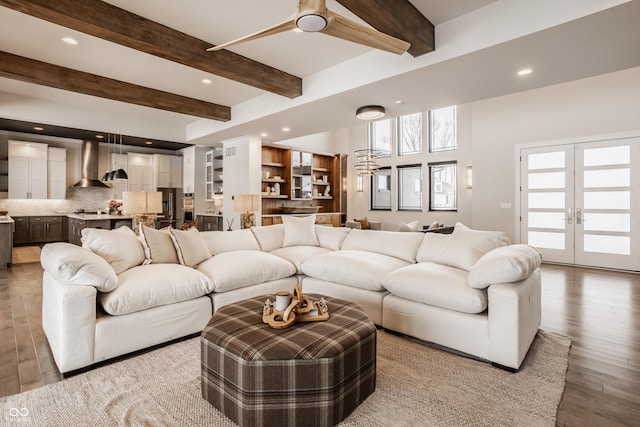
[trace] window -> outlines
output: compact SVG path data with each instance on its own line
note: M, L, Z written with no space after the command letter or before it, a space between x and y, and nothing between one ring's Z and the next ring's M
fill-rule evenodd
M371 176L371 210L391 210L391 168L381 168L376 174Z
M369 123L369 144L370 148L381 151L380 157L389 157L391 154L392 142L391 119L387 119Z
M449 162L429 163L430 185L430 210L434 211L453 210L457 210L457 163L455 162Z
M422 165L407 165L405 166L398 166L398 210L422 211Z
M433 152L457 149L456 128L456 107L454 106L433 110L429 112L429 128L430 132L429 147L429 152Z
M398 145L397 150L398 155L418 154L422 152L422 113L412 114L398 117L397 122L398 135L397 142Z

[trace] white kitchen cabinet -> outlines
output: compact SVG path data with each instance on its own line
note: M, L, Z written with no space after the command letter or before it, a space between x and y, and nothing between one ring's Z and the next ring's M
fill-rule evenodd
M66 148L48 147L48 199L66 199Z
M119 180L109 181L107 184L113 188L114 192L113 198L119 200L123 198L122 192L129 191L129 180ZM117 169L122 168L127 172L127 176L130 177L130 173L128 165L128 155L126 154L111 153L111 165Z
M182 188L182 157L162 154L154 154L155 182L155 188Z
M155 191L153 155L149 154L132 153L128 153L128 182L129 191Z
M195 193L195 169L196 149L195 145L184 149L183 150L183 189L184 193Z
M48 177L48 148L47 144L13 141L9 141L8 157L9 159L9 192L8 197L11 199L47 199L48 187L47 181Z

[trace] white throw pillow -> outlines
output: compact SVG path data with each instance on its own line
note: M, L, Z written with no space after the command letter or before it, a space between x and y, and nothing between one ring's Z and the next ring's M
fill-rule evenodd
M221 253L238 250L255 250L259 251L260 247L253 233L250 229L240 229L242 230L224 231L205 231L200 233L208 248L212 255L217 255Z
M333 250L340 250L341 247L345 239L351 230L350 228L342 227L331 227L320 225L316 225L315 230L319 243L321 247Z
M144 249L141 242L135 234L130 228L124 226L113 230L109 230L92 228L85 228L81 230L82 238L82 247L89 249L106 260L118 275L132 267L140 265L146 260Z
M42 248L41 257L41 264L44 270L46 271L57 280L65 284L93 286L98 290L102 292L109 292L116 288L118 284L118 279L115 272L105 259L101 257L89 250L72 244L60 242L47 244Z
M297 270L297 274L302 274L301 265L310 258L316 255L331 252L329 249L317 246L292 246L290 247L285 247L275 250L270 253L286 260L295 266Z
M210 294L213 289L213 283L208 277L194 269L175 264L151 264L129 269L118 276L119 286L112 292L99 295L100 302L105 311L112 315L122 315L136 312L159 306L176 303L193 299Z
M283 247L298 246L320 246L316 235L315 228L316 214L304 217L284 216L281 217L284 227Z
M436 258L435 261L441 264L447 265L469 271L478 259L486 253L503 245L504 233L493 231L485 231L473 230L460 223L457 223L447 243Z
M399 226L398 231L403 232L414 232L418 230L419 221L416 220L408 223L400 222Z
M254 234L259 244L261 250L265 252L270 252L276 249L283 247L284 235L284 224L275 224L277 225L263 226L255 226L251 227L251 230Z
M519 281L528 278L541 264L542 260L542 256L540 252L532 246L525 244L518 244L496 248L486 253L475 263L469 272L468 279L468 283L472 288L483 289L495 283L510 283Z
M417 262L436 262L436 260L448 242L450 237L450 234L435 233L431 232L430 233L426 233L420 246L417 252L417 257L416 255Z
M423 233L401 233L390 231L364 230L352 229L345 239L340 250L357 250L374 252L398 258L412 263L416 263L416 253L424 237Z
M180 264L190 267L194 267L211 257L211 254L206 244L200 235L200 232L195 228L191 228L185 231L172 229L170 230L171 236Z
M172 240L169 228L158 230L141 224L140 231L140 239L143 245L148 263L170 263L177 264L179 262L175 247Z

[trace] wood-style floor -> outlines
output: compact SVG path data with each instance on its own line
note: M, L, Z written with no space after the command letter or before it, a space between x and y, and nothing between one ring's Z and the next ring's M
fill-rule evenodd
M561 426L614 426L619 425L640 426L640 275L563 266L544 265L542 279L542 329L576 338L571 350L565 392L558 411L557 424ZM42 386L63 379L57 370L41 326L41 282L42 270L39 264L24 264L0 271L0 397Z

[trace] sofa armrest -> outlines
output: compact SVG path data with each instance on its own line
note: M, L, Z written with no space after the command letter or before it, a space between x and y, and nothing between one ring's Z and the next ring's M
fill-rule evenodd
M493 284L488 288L489 350L489 359L493 362L514 369L519 368L539 328L541 319L541 273L539 267L527 278L518 282L502 284Z
M59 370L64 373L92 364L94 359L97 289L92 286L81 286L66 284L55 279L53 275L45 271L43 277L42 324Z

